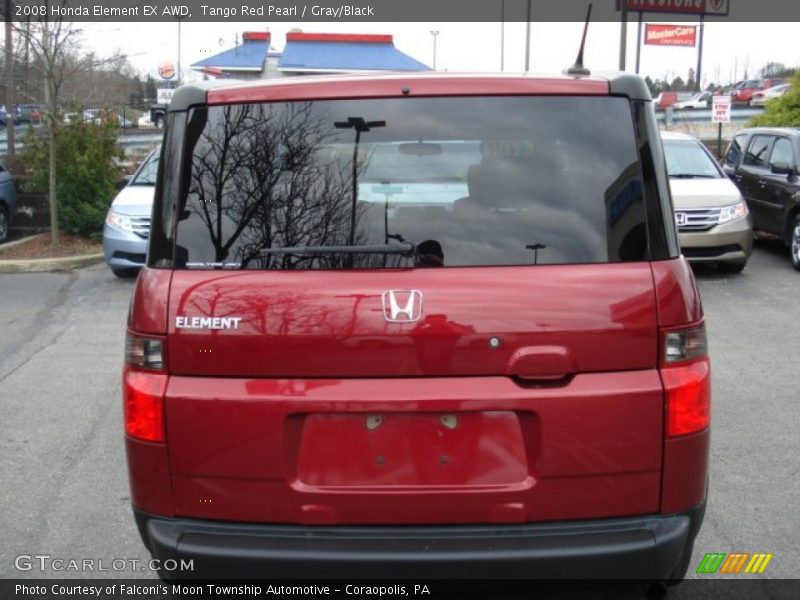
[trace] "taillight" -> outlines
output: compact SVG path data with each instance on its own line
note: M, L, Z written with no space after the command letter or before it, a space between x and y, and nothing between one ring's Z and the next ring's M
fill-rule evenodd
M163 344L162 340L146 337L138 336L129 332L126 337L125 350L125 363L133 367L157 370L164 368Z
M160 339L148 338L129 333L126 338L125 358L126 364L123 373L123 391L125 430L128 436L151 442L164 442L164 399L168 376L163 370L164 366L163 343Z
M708 428L710 424L710 363L708 358L705 329L703 324L689 328L665 332L662 358L661 375L666 395L666 437L675 437L694 433Z

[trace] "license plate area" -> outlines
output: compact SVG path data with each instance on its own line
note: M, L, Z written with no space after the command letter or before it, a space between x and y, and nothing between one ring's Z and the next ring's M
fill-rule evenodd
M301 440L297 460L297 479L302 484L319 488L418 488L441 487L503 487L524 482L529 474L521 422L516 413L511 411L434 413L362 413L308 414L303 420Z

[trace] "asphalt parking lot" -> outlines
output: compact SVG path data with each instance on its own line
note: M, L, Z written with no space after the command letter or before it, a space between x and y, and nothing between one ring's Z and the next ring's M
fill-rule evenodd
M0 275L0 499L4 508L0 513L0 578L88 576L73 572L17 571L16 556L41 554L64 558L127 559L148 560L130 514L122 435L120 376L125 322L132 281L116 279L103 264L70 273ZM695 270L706 312L713 365L713 425L710 498L705 522L696 543L692 571L706 552L770 552L775 555L762 578L797 578L800 571L800 507L800 437L798 433L798 362L794 352L800 341L800 274L792 270L787 251L777 243L759 242L749 265L741 275L725 275L710 267ZM153 572L130 571L99 574L117 577L154 577ZM698 597L688 586L675 589L669 598Z

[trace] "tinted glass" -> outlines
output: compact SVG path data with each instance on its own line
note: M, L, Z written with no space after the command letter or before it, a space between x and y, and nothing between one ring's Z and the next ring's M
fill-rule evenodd
M743 164L753 166L765 167L767 163L767 154L772 138L769 136L758 135L753 137L744 157Z
M792 147L790 140L786 138L777 138L773 147L769 161L770 165L777 163L784 163L793 166L794 164L794 159Z
M742 151L742 146L746 138L746 135L736 135L733 139L727 151L725 158L725 164L732 167L738 166Z
M190 268L267 268L290 269L595 263L645 259L647 246L642 181L629 101L617 97L469 97L275 103L208 107L197 131L177 233L175 263Z
M665 140L664 145L668 175L672 177L695 177L718 178L722 176L716 164L712 158L704 149L699 142L689 140L685 141L671 140Z

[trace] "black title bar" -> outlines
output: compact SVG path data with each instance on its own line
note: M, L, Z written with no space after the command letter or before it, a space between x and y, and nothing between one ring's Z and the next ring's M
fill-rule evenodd
M18 21L47 19L86 22L147 22L183 20L189 22L327 22L335 21L355 22L525 22L529 0L291 0L287 1L227 0L145 0L14 0L12 19ZM786 0L628 0L628 19L635 20L642 11L645 20L692 21L704 13L706 20L743 21L800 21L800 3ZM589 2L593 2L592 21L620 21L619 0L531 0L531 20L538 22L583 22Z

